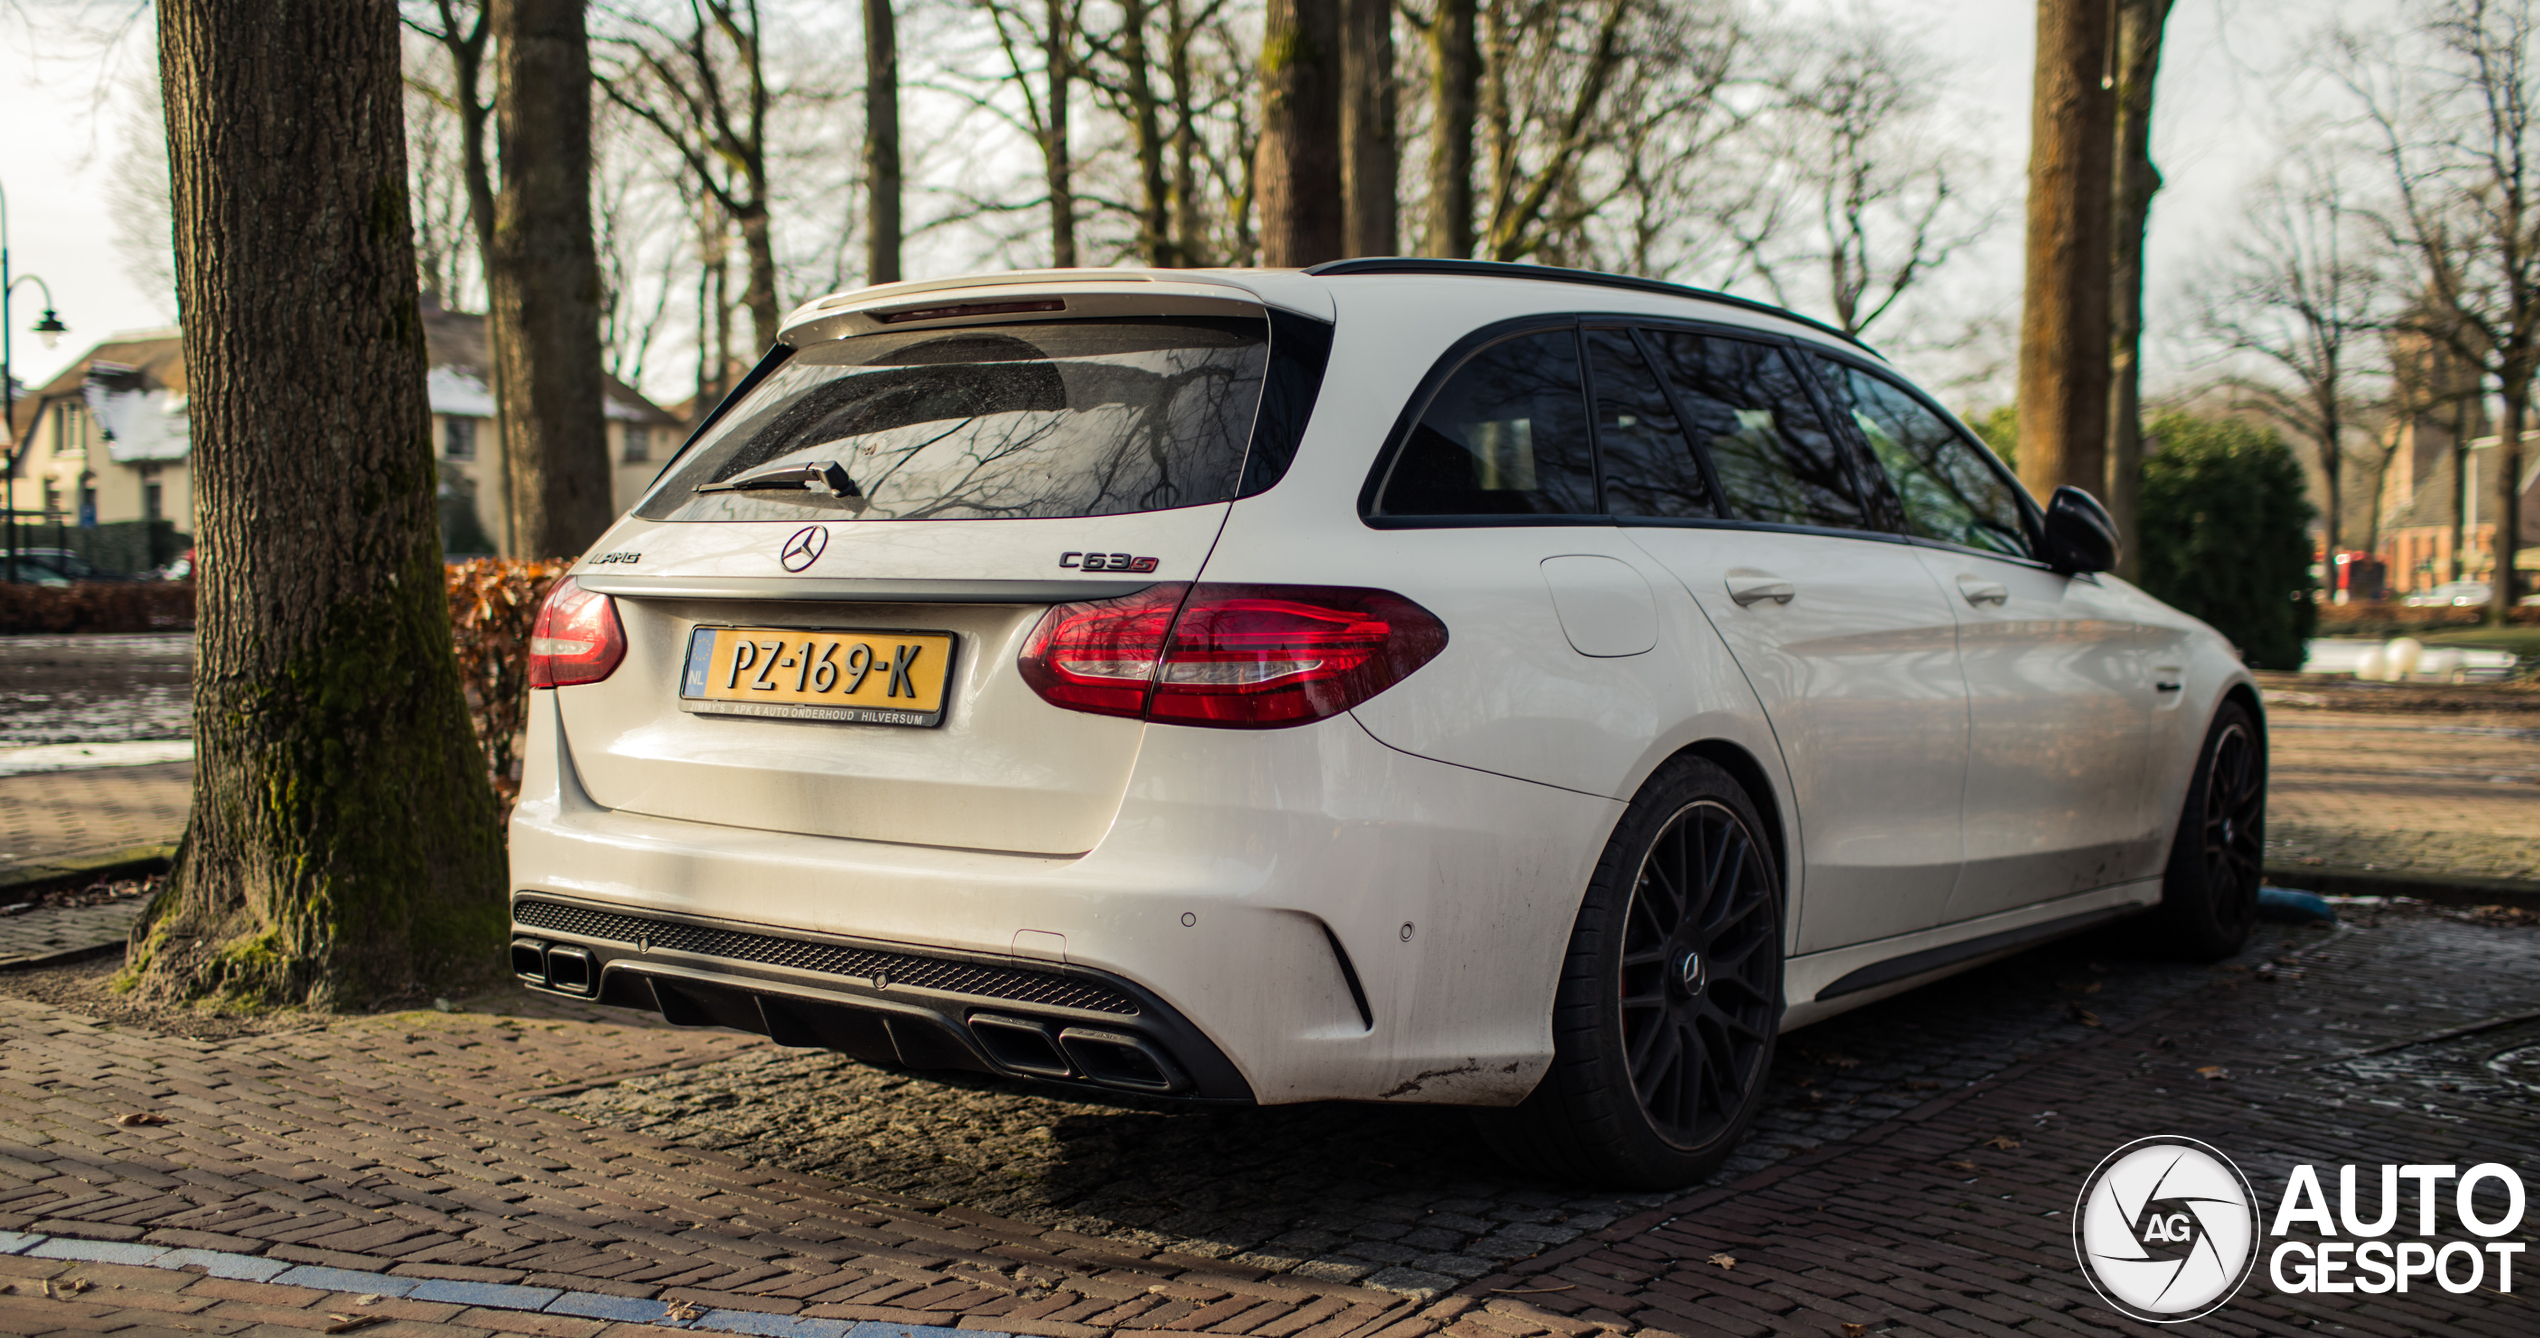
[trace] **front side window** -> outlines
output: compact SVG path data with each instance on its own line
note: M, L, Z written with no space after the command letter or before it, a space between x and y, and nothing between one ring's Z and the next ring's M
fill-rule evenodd
M872 521L1082 517L1124 514L1230 501L1237 495L1268 365L1269 330L1263 318L1173 317L1074 320L863 335L812 345L771 371L700 440L636 510L644 519L688 521L793 520L815 515Z
M1627 330L1597 329L1586 333L1606 509L1617 517L1712 518L1718 514L1705 478L1667 396Z
M1432 398L1392 467L1378 502L1378 514L1401 516L1482 515L1589 515L1599 513L1575 330L1567 328L1511 337L1468 357Z
M1843 450L1823 426L1793 366L1776 346L1737 338L1664 330L1651 332L1661 374L1672 383L1692 437L1707 452L1732 518L1781 524L1852 529L1864 528L1863 514Z
M1919 537L2017 557L2032 556L2016 489L1954 426L1899 386L1867 370L1820 356L1816 360L1839 412L1848 413L1896 489L1909 532Z
M451 460L472 460L475 456L476 419L466 417L452 416L444 418L444 455Z

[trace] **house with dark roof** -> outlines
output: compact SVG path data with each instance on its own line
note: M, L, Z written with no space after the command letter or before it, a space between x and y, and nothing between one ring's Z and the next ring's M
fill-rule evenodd
M181 334L171 330L116 337L98 345L47 383L20 397L11 418L11 440L27 443L7 499L20 513L22 544L49 544L42 532L164 520L179 534L195 529L186 376ZM485 316L447 310L426 295L421 309L427 342L431 437L439 471L444 548L455 557L500 552L508 529L500 435L491 387ZM615 505L621 511L631 507L682 439L681 421L615 378L608 378L603 399Z

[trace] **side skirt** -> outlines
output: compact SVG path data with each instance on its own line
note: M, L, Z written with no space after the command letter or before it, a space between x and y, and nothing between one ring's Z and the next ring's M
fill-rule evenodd
M1786 989L1790 1002L1782 1026L1786 1031L2058 938L2131 915L2159 902L2160 881L2150 879L2064 898L1980 919L1794 958L1786 965Z

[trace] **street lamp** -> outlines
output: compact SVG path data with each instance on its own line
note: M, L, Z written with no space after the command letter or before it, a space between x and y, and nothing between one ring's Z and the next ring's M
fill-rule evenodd
M0 506L6 510L5 581L14 584L18 578L18 510L15 505L15 485L26 446L16 429L14 417L15 384L11 368L11 335L13 327L8 304L18 284L32 281L43 291L45 304L42 316L31 329L50 350L68 330L55 311L55 301L46 282L33 274L12 278L9 272L6 193L0 188L0 423L9 433L9 451L4 472L0 470Z

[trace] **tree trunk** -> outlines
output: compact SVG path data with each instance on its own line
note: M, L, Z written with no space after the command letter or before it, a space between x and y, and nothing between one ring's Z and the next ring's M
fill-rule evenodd
M1172 138L1172 204L1175 254L1180 265L1198 268L1212 263L1200 193L1197 92L1189 47L1196 34L1186 14L1184 0L1167 0L1167 71L1174 103L1174 128Z
M1342 121L1343 187L1345 202L1344 251L1351 256L1389 256L1399 253L1397 110L1391 0L1343 0Z
M863 0L866 69L864 149L868 179L867 202L867 282L871 284L895 283L901 279L902 221L902 157L899 115L899 70L893 0Z
M1053 266L1062 268L1078 265L1077 235L1070 136L1069 105L1072 97L1073 31L1066 0L1047 0L1047 24L1043 47L1047 85L1047 99L1043 151L1050 212Z
M194 807L169 885L134 930L129 975L150 998L218 997L248 1006L356 1007L454 992L499 978L507 923L502 849L494 803L452 655L437 523L415 261L406 194L397 9L387 0L164 0L156 7L170 149L178 297L186 336L198 548Z
M2529 357L2508 358L2502 392L2502 415L2490 505L2495 508L2492 576L2488 620L2498 627L2505 626L2520 596L2518 572L2515 565L2521 543L2520 525L2522 464L2522 444L2534 371Z
M598 268L590 205L590 75L588 42L581 0L493 0L501 188L496 201L494 248L489 258L491 348L499 387L512 552L537 558L575 556L597 539L615 516L602 389Z
M461 131L461 162L471 230L490 291L494 260L495 194L485 141L489 113L483 96L484 54L491 35L492 15L481 7L471 28L462 34L458 26L458 6L446 0L437 5L442 25L438 38L452 62L454 98ZM505 518L495 542L503 556L518 556L513 543L511 484L504 420L499 411L491 423L493 439L479 465L491 478L498 514ZM490 339L487 373L490 394L498 407L503 403L501 359L491 355ZM455 308L459 296L454 290L443 299Z
M781 315L776 290L776 264L773 256L771 218L765 203L767 194L764 182L752 182L750 200L757 202L739 211L734 218L741 233L748 280L741 302L751 315L756 356L777 343L781 330Z
M1170 189L1167 183L1163 131L1147 40L1152 11L1146 0L1122 0L1121 56L1129 119L1140 184L1139 252L1149 266L1172 267L1190 264L1178 256L1173 236Z
M2017 404L2020 475L2042 501L2059 486L2105 489L2109 406L2115 94L2108 84L2113 0L2039 0L2029 187L2026 277Z
M1344 255L1341 144L1340 0L1267 0L1261 62L1262 128L1257 150L1257 197L1261 231L1261 263L1267 267L1310 266Z
M1468 258L1474 249L1474 153L1480 59L1477 30L1477 0L1441 0L1427 30L1431 73L1431 123L1427 173L1428 214L1424 250L1432 257Z
M2163 181L2150 156L2152 111L2164 27L2174 0L2117 0L2115 194L2110 427L2104 497L2121 537L2120 576L2140 580L2141 547L2138 516L2142 458L2140 383L2140 348L2143 323L2143 260L2149 208Z
M2466 579L2467 511L2469 496L2469 472L2472 460L2470 448L2474 426L2473 401L2466 395L2455 400L2454 425L2450 447L2453 466L2450 512L2451 522L2450 581L2457 582Z

